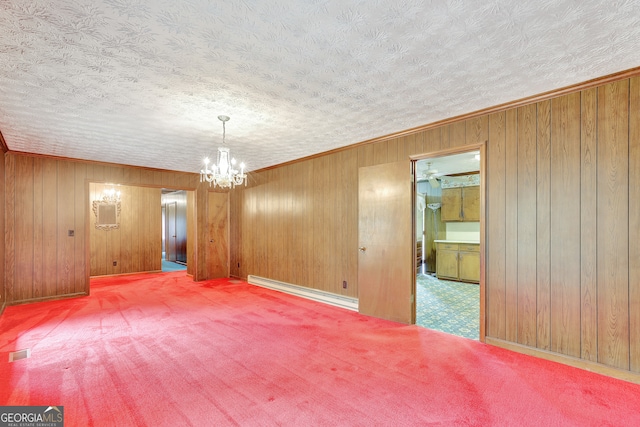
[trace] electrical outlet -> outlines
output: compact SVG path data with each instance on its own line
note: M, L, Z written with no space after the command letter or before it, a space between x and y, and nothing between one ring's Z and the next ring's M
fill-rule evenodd
M347 289L347 282L346 280L342 282L342 285L343 289Z
M117 261L113 261L113 265L114 267L117 266Z

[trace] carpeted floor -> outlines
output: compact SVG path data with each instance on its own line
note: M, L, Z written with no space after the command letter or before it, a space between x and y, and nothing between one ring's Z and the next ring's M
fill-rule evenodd
M182 272L94 279L89 297L9 307L0 319L0 405L64 405L65 426L410 426L414 425L467 426L640 426L640 386L420 327L379 320L350 311L226 279L195 283ZM30 348L32 357L8 363L8 352Z
M440 280L428 274L418 274L416 282L416 324L428 328L475 340L479 340L479 285L454 281Z

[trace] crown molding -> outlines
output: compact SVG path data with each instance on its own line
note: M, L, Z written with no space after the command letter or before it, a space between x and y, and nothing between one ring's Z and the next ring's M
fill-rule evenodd
M62 161L81 163L111 167L123 167L143 170L155 172L164 172L177 174L192 175L196 176L199 175L193 172L188 172L164 169L154 168L143 166L122 164L116 163L84 159L59 156L52 155L19 151L9 150L8 153L15 155L50 159Z
M3 136L1 130L0 133L0 151L1 149L3 153L5 153L9 151L9 149Z

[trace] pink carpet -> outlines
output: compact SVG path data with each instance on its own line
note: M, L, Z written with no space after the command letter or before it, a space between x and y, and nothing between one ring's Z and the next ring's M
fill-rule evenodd
M9 307L0 320L0 405L64 405L66 426L218 426L410 426L414 425L477 426L640 426L640 386L438 332L367 317L338 308L226 279L195 283L182 272L92 280L90 297ZM8 352L31 348L31 358L8 363Z

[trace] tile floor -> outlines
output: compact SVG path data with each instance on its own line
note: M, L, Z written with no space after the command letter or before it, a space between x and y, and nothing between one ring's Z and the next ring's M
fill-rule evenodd
M438 279L428 274L418 274L416 284L416 325L472 339L479 340L479 285Z

